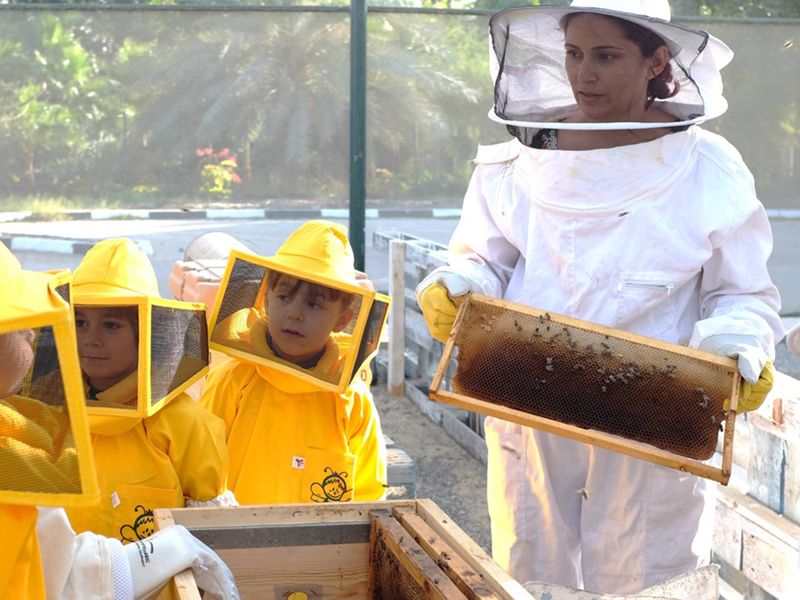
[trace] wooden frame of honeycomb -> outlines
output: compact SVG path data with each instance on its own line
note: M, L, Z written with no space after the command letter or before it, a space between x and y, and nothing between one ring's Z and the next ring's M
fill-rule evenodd
M495 298L472 293L462 304L430 387L430 399L535 428L727 484L733 460L733 438L740 383L735 360ZM718 446L719 431L723 431L720 467L707 463Z

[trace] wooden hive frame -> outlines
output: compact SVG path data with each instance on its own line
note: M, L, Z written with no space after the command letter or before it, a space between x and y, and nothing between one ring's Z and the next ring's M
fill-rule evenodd
M414 581L425 599L458 599L533 600L532 596L515 580L501 568L430 499L392 501L204 508L155 509L156 530L180 523L214 549L232 570L243 599L284 599L294 592L302 592L317 600L377 598L370 558L378 540L390 550L406 577ZM179 600L199 600L200 596L191 569L175 576L163 594Z
M727 484L731 473L733 458L733 439L740 384L735 360L615 329L499 299L472 293L461 305L429 390L429 397L435 401L506 420L625 454L637 458ZM593 332L626 343L635 344L647 349L687 357L700 365L718 366L725 372L730 386L729 407L724 422L724 432L721 451L722 457L720 467L661 449L646 443L591 428L587 429L455 392L446 389L446 375L453 370L451 361L455 362L456 339L468 308L483 305L541 319L545 318L555 324Z

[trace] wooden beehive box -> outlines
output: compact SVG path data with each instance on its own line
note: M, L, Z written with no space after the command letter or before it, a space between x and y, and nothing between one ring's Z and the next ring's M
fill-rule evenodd
M534 600L521 585L503 570L431 500L398 500L368 503L306 504L212 508L159 509L154 511L157 530L174 523L181 524L216 551L232 570L243 599L286 599L298 591L315 600L356 599L473 599ZM166 592L181 600L200 600L191 569L175 576Z
M732 444L740 381L735 360L490 297L473 294L463 302L429 390L433 400L526 425L728 484L733 458ZM709 464L718 445L720 430L723 434L721 466ZM446 388L445 374L452 372L451 390Z

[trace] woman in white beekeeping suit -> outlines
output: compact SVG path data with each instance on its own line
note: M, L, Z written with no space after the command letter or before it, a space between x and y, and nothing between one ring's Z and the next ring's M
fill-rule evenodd
M479 149L461 217L450 243L451 263L430 274L417 288L417 297L433 336L443 340L451 329L459 295L478 292L612 327L736 358L744 384L739 410L753 410L771 387L775 341L782 337L779 295L766 270L773 239L765 211L755 194L753 178L738 152L724 139L697 125L726 111L719 70L732 60L732 50L708 33L672 23L668 0L574 0L570 7L529 7L504 10L490 18L491 56L495 78L495 103L489 117L506 125L516 140ZM713 517L713 488L698 477L494 418L485 419L493 557L517 579L545 581L607 593L632 593L709 562Z

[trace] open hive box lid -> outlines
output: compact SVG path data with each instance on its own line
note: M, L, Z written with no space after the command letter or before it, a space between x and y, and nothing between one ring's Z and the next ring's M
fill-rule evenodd
M472 294L461 306L430 389L432 399L571 438L726 483L731 471L733 434L740 380L734 360L498 299ZM724 432L721 468L706 463L715 453L720 431ZM452 372L451 391L445 389L445 375Z

